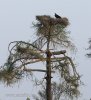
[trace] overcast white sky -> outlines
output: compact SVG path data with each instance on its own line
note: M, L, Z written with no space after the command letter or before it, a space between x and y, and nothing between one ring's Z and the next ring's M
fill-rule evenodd
M38 15L49 15L53 17L55 12L62 16L67 16L71 24L70 25L69 29L71 32L71 36L74 42L78 49L78 51L75 59L76 59L78 66L78 68L77 68L80 74L84 76L82 76L82 80L84 83L86 85L81 88L81 91L83 95L77 100L89 100L91 97L91 59L87 59L85 56L86 52L88 52L84 49L87 48L88 44L88 38L90 38L91 36L91 0L0 0L0 35L1 33L0 40L0 65L2 65L5 61L7 59L8 53L8 48L7 50L8 45L11 41L18 40L25 40L23 41L33 40L34 38L33 33L34 31L32 27L32 22L35 21L35 16ZM35 92L36 87L34 88L33 89L31 81L25 79L25 80L20 83L20 85L15 85L12 87L7 87L1 83L0 86L0 100L25 100L26 97L24 96L25 97L20 96L19 95L25 94L27 96L31 94L30 91ZM18 95L18 98L17 96L12 97L8 96L8 94Z

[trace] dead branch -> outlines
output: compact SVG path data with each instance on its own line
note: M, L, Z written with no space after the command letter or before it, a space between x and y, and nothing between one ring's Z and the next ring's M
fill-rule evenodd
M58 55L67 53L66 52L66 50L60 50L62 51L50 52L54 55Z
M28 69L24 68L23 70L29 72L34 71L43 72L47 72L47 70L37 69ZM55 71L50 71L53 73L55 73Z

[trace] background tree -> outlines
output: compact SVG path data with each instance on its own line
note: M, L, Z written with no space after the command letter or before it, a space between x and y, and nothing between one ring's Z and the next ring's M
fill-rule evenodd
M66 93L73 97L78 95L78 89L80 82L80 77L76 70L76 68L71 58L66 55L66 50L63 50L63 47L65 47L65 49L69 48L71 50L75 49L73 44L70 40L68 35L69 33L70 32L66 31L66 28L69 24L69 22L67 18L66 17L62 18L63 17L57 18L53 18L49 16L45 15L41 15L43 16L36 16L37 23L34 23L34 27L35 27L37 31L36 32L37 39L32 43L27 42L23 41L15 41L10 43L8 48L9 52L10 53L6 63L1 67L0 74L0 80L9 85L19 81L20 80L26 75L28 75L33 76L32 72L34 71L45 72L46 76L43 78L46 79L46 99L48 100L52 100L52 93L51 88L52 82L51 77L52 79L51 73L55 71L55 73L59 73L60 79L61 79L60 83L66 88L64 90ZM30 64L40 62L46 62L46 70L42 69L31 69L29 66ZM70 91L65 91L68 89Z
M28 96L26 100L30 100L30 98Z
M91 40L90 38L88 42L89 44L88 50L91 50ZM86 54L88 55L87 56L90 58L91 58L91 52Z

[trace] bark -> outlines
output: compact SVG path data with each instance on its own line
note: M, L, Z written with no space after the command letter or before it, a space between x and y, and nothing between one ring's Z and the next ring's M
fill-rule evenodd
M47 45L46 58L47 58L46 61L46 68L47 72L46 75L47 73L46 80L46 92L47 100L52 100L52 96L51 87L51 57L52 55L50 51L50 37L51 25L48 30L49 30L48 36L47 39Z
M52 100L51 85L51 58L50 51L47 51L46 55L47 53L47 57L46 66L47 71L46 84L46 92L47 100Z

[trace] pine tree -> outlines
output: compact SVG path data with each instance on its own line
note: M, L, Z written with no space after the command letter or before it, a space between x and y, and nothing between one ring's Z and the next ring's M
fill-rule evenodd
M1 67L0 74L0 80L7 84L8 85L13 84L17 82L22 79L25 75L29 75L32 76L32 72L35 71L42 72L46 73L46 77L43 78L46 80L46 100L52 100L52 93L51 88L52 80L51 82L52 76L50 75L54 72L59 72L59 75L61 79L63 85L65 89L64 90L66 93L73 97L73 96L77 96L79 93L78 89L80 84L80 75L77 73L75 65L72 60L71 58L66 55L67 49L74 50L75 46L74 45L70 40L69 36L69 32L66 29L69 24L69 22L67 18L65 17L57 18L53 18L47 15L43 15L39 16L36 16L37 23L33 23L33 24L36 29L36 35L37 39L32 42L33 43L22 41L14 41L10 43L8 48L9 52L9 56L6 63ZM38 63L36 62L46 62L46 70L40 69L32 69L26 66L34 63ZM62 49L65 48L65 50ZM68 88L68 92L67 90Z

